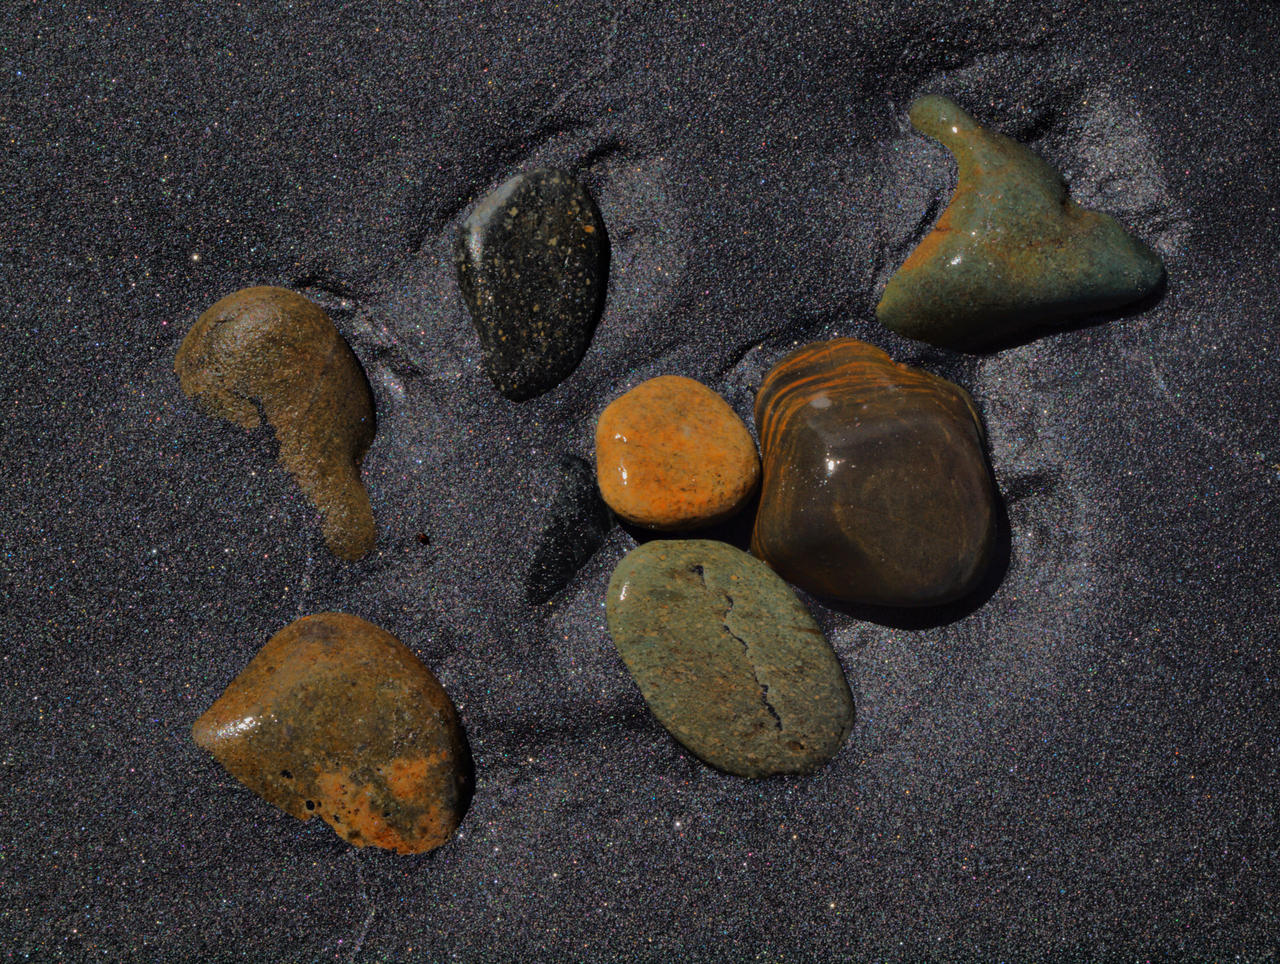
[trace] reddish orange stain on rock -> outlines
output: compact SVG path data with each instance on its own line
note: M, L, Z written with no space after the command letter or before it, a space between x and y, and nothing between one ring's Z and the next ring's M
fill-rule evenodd
M442 845L453 833L466 809L471 789L471 762L453 704L431 672L398 639L358 617L337 613L324 613L297 620L275 635L193 727L194 742L212 753L230 773L269 802L305 821L317 815L355 846L372 845L405 853L420 853Z
M595 435L597 475L602 497L614 512L631 523L657 530L686 530L722 521L740 510L749 500L759 480L760 467L755 445L745 425L723 398L699 382L680 376L660 376L642 383L612 402L599 417Z

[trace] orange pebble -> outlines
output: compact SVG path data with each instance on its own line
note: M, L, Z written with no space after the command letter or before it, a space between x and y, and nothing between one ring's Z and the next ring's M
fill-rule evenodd
M693 379L668 375L647 380L616 399L602 412L596 427L596 466L601 495L612 510L628 522L656 530L686 530L722 521L742 509L752 495L759 480L760 464L755 445L744 423L720 395Z

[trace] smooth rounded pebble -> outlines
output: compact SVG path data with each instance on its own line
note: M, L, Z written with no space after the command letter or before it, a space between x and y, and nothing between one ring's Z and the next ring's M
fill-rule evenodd
M878 348L852 338L808 344L780 361L766 376L757 396L755 415L764 453L762 490L751 550L791 583L815 594L847 602L906 607L935 605L958 599L973 590L988 569L994 537L995 492L982 444L982 429L971 399L962 388L930 373L894 362Z
M279 459L322 514L321 528L326 544L335 555L346 560L360 559L376 544L376 529L369 499L360 477L360 465L376 431L373 396L361 365L323 309L300 294L278 287L252 287L227 295L202 313L179 347L174 366L183 392L207 411L251 431L260 424L259 410L273 428L279 445Z
M746 426L720 395L693 379L668 374L645 381L610 403L599 417L595 435L597 475L604 500L622 519L646 528L670 531L688 530L719 522L738 512L750 500L758 484L760 469L756 448Z
M840 751L855 722L852 696L836 656L803 605L787 585L758 560L724 543L705 540L658 540L633 549L616 567L609 585L606 616L613 642L656 718L682 745L708 764L745 778L812 771Z
M194 742L214 755L232 775L270 803L303 821L319 815L344 839L357 846L373 845L403 853L421 853L441 846L457 828L469 801L472 783L471 760L453 704L432 673L395 637L360 618L338 612L302 617L275 634L193 727Z
M606 286L607 244L603 220L585 187L566 171L543 168L514 176L479 201L461 227L454 250L460 288L481 343L484 370L502 395L517 401L535 397L553 388L572 373L585 353L602 307Z

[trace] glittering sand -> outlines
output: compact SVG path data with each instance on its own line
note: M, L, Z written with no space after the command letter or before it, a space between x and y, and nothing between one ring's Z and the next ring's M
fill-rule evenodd
M0 520L5 788L0 797L0 947L30 960L785 960L1262 959L1276 935L1276 673L1280 372L1275 363L1275 131L1280 129L1274 6L1178 7L1141 1L1111 13L1104 5L728 4L172 5L122 17L97 7L15 4L0 27L3 219ZM677 372L707 383L747 419L762 374L799 343L857 336L968 388L982 412L1006 521L1004 577L973 611L869 614L811 605L852 686L859 716L846 746L817 774L748 783L702 766L650 719L604 629L607 575L634 541L620 526L552 600L529 604L524 585L562 452L590 460L594 420L607 401L645 377ZM431 668L454 700L476 757L476 794L455 838L425 857L352 850L317 820L303 825L251 796L188 739L191 725L281 625L324 609L351 612L385 627ZM955 175L946 149L908 130L907 105L929 91L950 95L1063 171L1078 202L1109 212L1157 250L1169 270L1168 294L1140 312L977 358L907 343L874 320L881 288L946 205ZM251 435L192 410L171 370L181 335L216 298L250 284L285 285L322 304L369 374L380 429L361 467L379 531L368 557L344 564L323 547L315 511L276 460L270 430ZM523 404L503 399L486 378L450 257L470 200L535 165L570 169L596 198L611 239L608 301L580 366L555 390Z

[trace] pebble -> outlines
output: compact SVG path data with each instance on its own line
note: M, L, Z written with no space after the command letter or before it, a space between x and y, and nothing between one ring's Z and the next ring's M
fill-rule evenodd
M592 468L586 461L576 456L566 454L559 458L546 485L551 493L544 506L537 506L533 511L541 511L534 537L535 550L524 580L527 601L536 604L546 602L563 589L602 544L613 525L613 518L601 499Z
M347 841L359 847L370 845L408 854L421 853L438 847L451 837L467 807L472 783L470 755L452 702L432 673L395 637L358 617L339 613L321 613L296 620L274 635L193 727L193 741L213 755L231 775L269 802L303 821L319 816Z
M756 447L746 426L724 399L696 380L668 374L645 381L613 401L599 416L595 437L597 474L603 499L622 519L649 529L675 531L697 528L719 522L737 513L750 501L758 484L760 469Z
M792 583L816 595L851 603L909 607L940 604L963 597L975 588L989 567L994 537L995 493L983 448L983 433L973 402L963 389L930 373L893 362L882 350L852 338L808 344L783 359L767 374L757 396L755 414L763 449L763 487L752 539L752 551Z
M1117 308L1150 295L1165 275L1161 258L1108 215L1085 209L1071 200L1061 175L1025 146L983 127L947 97L929 96L916 100L909 112L914 127L948 147L957 162L957 185L954 196L937 223L890 280L877 307L878 320L897 333L944 347L979 350L1056 323Z
M803 605L787 585L758 560L724 543L705 540L656 540L633 550L615 568L608 591L607 622L614 643L655 717L680 743L709 765L746 778L811 772L840 751L855 722L852 696L836 656Z
M325 312L304 296L279 287L251 287L224 297L200 315L177 351L175 366L182 391L205 410L250 431L260 425L259 409L276 433L280 460L322 515L321 530L329 550L344 560L358 560L373 548L377 537L371 505L360 477L360 464L374 437L376 424L372 393L360 363Z
M535 397L555 387L575 370L589 343L603 303L606 286L607 241L603 221L586 188L567 172L543 168L517 175L480 200L462 225L454 249L460 287L481 342L484 370L502 395L517 401Z

